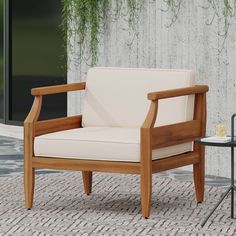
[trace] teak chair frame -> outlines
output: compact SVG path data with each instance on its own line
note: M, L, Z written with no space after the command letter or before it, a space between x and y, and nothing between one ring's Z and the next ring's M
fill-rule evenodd
M31 110L24 123L24 179L25 201L26 208L31 209L33 204L34 189L35 183L35 169L40 168L70 170L78 170L82 171L83 180L85 193L89 195L92 189L92 172L111 172L116 173L139 174L141 177L141 197L142 215L147 219L150 215L150 210L152 190L152 174L158 172L193 164L193 170L196 198L198 203L202 202L204 198L205 174L205 153L204 146L197 144L194 140L205 135L206 125L206 93L208 90L208 86L202 85L150 93L148 94L148 98L151 102L149 111L141 128L141 161L136 163L132 162L126 162L104 161L75 159L46 157L37 157L34 153L34 138L40 135L60 131L77 128L81 128L82 115L48 120L42 121L38 121L41 109L43 96L53 94L79 90L84 90L86 86L86 82L37 88L32 89L31 93L35 98ZM164 99L181 96L186 96L188 95L195 95L194 114L193 120L159 127L154 127L158 111L158 103L160 99ZM194 147L192 151L183 154L156 160L152 160L152 150L160 148L194 141Z

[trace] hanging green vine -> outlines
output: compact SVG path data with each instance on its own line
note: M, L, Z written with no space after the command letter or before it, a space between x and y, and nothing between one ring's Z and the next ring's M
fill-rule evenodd
M204 9L209 10L214 13L206 23L208 25L213 25L213 21L217 21L218 27L219 28L217 32L218 37L222 39L219 46L218 51L219 55L225 47L225 43L228 36L230 27L233 19L235 19L236 13L236 0L205 0L207 5L207 6L203 7ZM167 10L163 10L172 13L172 18L170 24L166 27L170 27L177 21L181 7L182 6L184 5L182 0L163 0L167 5Z
M219 54L222 51L225 45L225 42L228 35L231 22L231 20L235 17L236 9L236 0L231 0L233 1L227 0L221 1L211 0L207 0L208 4L209 5L205 8L208 9L212 9L213 11L213 15L210 20L210 21L207 22L207 25L212 25L215 19L219 20L218 21L219 27L218 33L217 31L218 36L222 37L223 41L222 44L219 49Z
M62 26L64 34L67 47L70 46L70 42L68 42L68 38L75 34L79 41L77 42L80 47L80 52L79 59L87 62L90 61L91 65L95 65L98 60L98 49L99 41L100 37L108 18L108 16L111 11L112 1L110 0L63 0L63 19ZM138 16L140 11L142 7L143 0L116 0L115 9L113 10L115 18L118 19L122 11L125 11L124 8L125 4L128 12L122 15L128 15L128 19L129 25L132 29L136 25ZM89 59L86 55L90 55Z
M80 46L80 53L78 56L79 62L84 61L94 66L98 61L98 46L104 29L108 20L112 21L116 21L121 17L127 20L130 29L134 31L134 32L138 30L138 24L139 16L144 4L145 0L62 0L63 4L63 17L62 28L64 32L64 38L66 49L74 44L69 39L76 39L76 43ZM221 48L219 45L219 52L221 52L224 47L226 39L228 35L232 19L235 18L236 12L236 0L205 0L207 5L205 9L213 11L213 14L206 23L208 25L212 25L216 19L219 27L218 36L223 39ZM179 16L181 8L186 0L163 0L167 8L161 11L170 12L172 15L171 23L166 26L171 27L177 20ZM130 45L132 45L132 39Z
M167 5L167 9L162 11L169 12L171 12L172 16L171 21L167 26L168 28L170 27L177 21L179 14L182 4L183 0L163 0L166 4Z

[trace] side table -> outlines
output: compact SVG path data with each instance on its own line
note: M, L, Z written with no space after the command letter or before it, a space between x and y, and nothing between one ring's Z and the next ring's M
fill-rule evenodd
M203 141L201 138L196 140L198 143L207 146L226 147L230 147L231 149L231 184L215 206L202 222L201 225L203 227L214 212L217 208L228 195L230 192L231 194L231 218L234 218L234 192L236 191L236 187L234 183L234 147L236 147L236 142L234 139L234 119L236 116L236 114L234 114L231 119L231 141L223 143L211 142Z

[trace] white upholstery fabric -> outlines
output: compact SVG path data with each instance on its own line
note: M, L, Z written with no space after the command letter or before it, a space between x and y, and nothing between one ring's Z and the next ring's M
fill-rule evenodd
M195 75L192 71L184 70L171 70L149 69L108 68L93 68L89 70L87 77L85 97L84 101L83 118L82 122L83 127L100 126L123 127L140 127L144 121L149 108L150 102L147 98L147 94L150 92L187 87L194 85ZM158 126L191 120L193 116L193 96L187 96L162 100L159 103L157 120L155 126Z
M86 84L82 124L84 128L70 130L43 135L35 138L34 147L35 156L40 156L96 160L123 161L140 162L140 128L146 117L150 104L147 95L150 92L187 87L194 85L195 76L192 71L176 70L142 69L112 68L91 68L88 73ZM193 108L194 100L193 96L181 97L161 100L159 103L157 120L155 126L159 126L181 122L193 119ZM192 142L159 149L153 151L153 159L157 159L179 154L192 150Z
M35 138L34 147L35 156L40 156L64 158L84 159L93 160L125 161L136 162L140 162L140 129L138 128L100 127L87 127L89 128L74 129L43 135ZM185 144L177 145L165 148L158 149L153 151L153 160L183 153L192 150L192 143L187 143Z

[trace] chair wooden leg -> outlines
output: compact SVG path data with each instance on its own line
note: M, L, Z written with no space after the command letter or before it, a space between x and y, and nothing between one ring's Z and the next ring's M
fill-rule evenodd
M195 184L196 199L198 203L199 203L203 202L204 198L205 182L205 160L204 151L201 150L201 154L200 161L199 163L193 165L194 185Z
M151 120L147 119L146 119L141 129L141 182L141 201L142 213L143 217L147 219L150 215L151 200L152 192L152 150L151 133L149 128L145 128L145 127L149 127L154 125L149 124ZM152 103L152 105L149 112L152 115L156 116L157 107L155 103Z
M35 170L32 168L25 166L24 177L24 182L25 200L25 205L27 209L31 209L33 205L34 192L35 182Z
M84 192L88 195L90 195L92 191L92 172L88 171L82 171L83 180L84 188Z
M151 200L152 192L152 173L145 172L147 173L141 173L141 199L142 213L143 217L147 219L150 215Z

